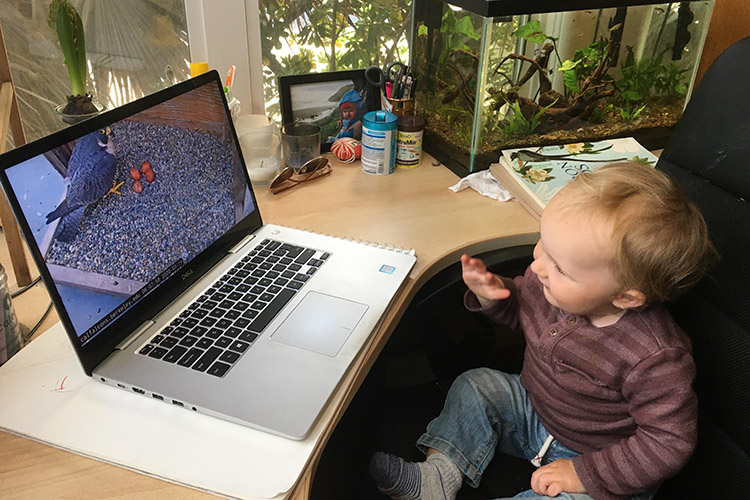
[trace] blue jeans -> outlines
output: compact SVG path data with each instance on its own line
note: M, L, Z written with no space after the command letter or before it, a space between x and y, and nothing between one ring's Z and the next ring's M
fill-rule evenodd
M429 424L425 433L417 440L417 447L425 454L429 448L434 448L450 458L459 468L470 486L477 487L486 468L496 452L532 460L540 450L550 434L544 427L532 407L525 389L521 384L519 376L484 368L468 370L456 379L449 390L443 412ZM559 459L572 459L580 454L553 440L542 461L543 465ZM574 500L591 500L589 495L564 493L554 498ZM519 494L514 498L543 498L530 489ZM655 492L631 498L642 500L651 498Z

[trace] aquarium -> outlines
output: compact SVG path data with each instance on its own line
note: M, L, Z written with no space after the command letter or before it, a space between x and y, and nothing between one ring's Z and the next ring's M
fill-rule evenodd
M417 112L427 120L423 148L460 175L488 168L505 148L580 142L631 135L650 150L663 147L684 108L694 80L713 7L713 0L652 3L641 1L570 1L458 0L448 3L437 0L415 0L413 4L413 25L410 61L418 84L416 94Z

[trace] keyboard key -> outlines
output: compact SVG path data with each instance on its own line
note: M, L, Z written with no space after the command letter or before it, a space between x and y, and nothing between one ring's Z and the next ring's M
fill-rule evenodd
M208 328L201 326L197 326L191 330L190 334L194 336L199 337L203 336L208 330Z
M189 347L194 345L198 340L198 338L193 336L188 335L183 338L179 341L179 344L185 346Z
M213 344L213 340L209 338L200 338L196 344L196 347L203 349L207 349L208 348Z
M206 316L207 315L209 311L206 309L201 308L194 310L191 317L199 320Z
M236 303L233 307L233 309L239 311L240 313L249 307L250 304L247 302L241 301Z
M257 301L250 305L251 308L259 311L265 308L267 304L267 303L261 301Z
M150 351L154 349L156 347L152 344L148 344L139 350L139 354L147 355Z
M208 317L203 318L200 323L201 326L210 327L214 326L214 325L217 321L218 320L210 316L206 316Z
M219 347L224 348L228 347L231 343L232 339L223 336L216 340L215 345Z
M306 249L293 261L297 264L304 264L308 262L313 256L315 253L315 251L311 249Z
M191 317L188 317L183 320L182 326L183 326L187 328L191 328L197 325L199 320Z
M304 283L299 281L290 281L287 285L287 287L292 288L290 289L298 290L304 286Z
M242 315L243 318L247 318L251 319L255 318L258 314L258 311L251 309L247 309Z
M239 339L250 343L257 339L258 335L256 333L250 332L243 332L239 337Z
M185 337L184 336L189 333L189 329L182 327L176 327L170 335L179 338Z
M258 333L262 332L265 328L277 314L296 293L293 289L285 288L280 292L258 316L249 327L249 330Z
M303 248L301 247L294 246L289 244L284 244L281 248L285 249L287 252L287 256L292 258L296 258L298 256L303 252Z
M243 329L247 327L249 325L250 321L249 319L245 318L238 318L234 323L234 327L239 329Z
M202 350L195 348L191 348L177 363L178 365L183 366L189 367L203 354Z
M214 339L218 338L223 333L220 329L213 327L208 330L205 335L207 337Z
M216 327L223 330L228 328L232 323L232 321L226 318L222 318L216 323Z
M177 338L173 337L167 337L162 340L160 344L161 346L166 348L170 348L177 344L178 340Z
M232 351L241 352L239 353L244 353L245 351L249 346L250 345L246 342L235 340L229 347Z
M237 353L232 351L224 351L219 358L220 361L223 361L232 364L236 362L240 357L240 354Z
M241 331L239 324L235 326L229 327L224 334L228 337L232 338L236 338L240 335ZM241 319L237 321L247 321L249 324L249 320L243 320Z
M228 364L217 361L210 367L206 373L219 377L222 377L227 371L231 367Z
M178 360L187 352L187 348L178 345L172 348L162 359L167 362L174 363Z
M223 350L216 347L212 347L208 349L192 367L195 370L199 371L203 371L207 370L212 363L216 360L223 351Z
M227 311L224 317L233 320L239 317L241 313L241 310L234 309L230 309L232 310Z

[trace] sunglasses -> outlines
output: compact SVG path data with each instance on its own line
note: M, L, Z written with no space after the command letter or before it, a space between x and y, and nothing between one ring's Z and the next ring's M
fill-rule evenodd
M271 182L268 187L273 195L291 188L300 183L312 180L331 173L332 169L327 158L320 156L310 160L305 163L297 170L288 166L281 170Z

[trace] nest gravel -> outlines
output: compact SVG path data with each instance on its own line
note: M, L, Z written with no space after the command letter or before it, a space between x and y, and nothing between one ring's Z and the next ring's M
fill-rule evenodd
M70 243L54 242L48 256L48 262L85 271L147 283L177 259L190 260L233 225L232 194L233 168L230 143L215 135L179 128L134 122L121 122L112 126L116 151L116 180L125 182L119 189L121 195L110 193L86 209L77 234ZM137 194L132 188L131 167L139 169L144 161L149 161L155 174L155 180L150 184L142 177L143 191Z

